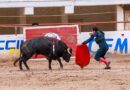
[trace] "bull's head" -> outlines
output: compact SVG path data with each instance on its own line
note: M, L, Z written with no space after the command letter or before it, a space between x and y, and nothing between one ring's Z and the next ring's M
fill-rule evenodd
M70 57L72 56L72 49L71 48L67 48L64 52L63 56L62 56L65 61L68 62L70 61Z

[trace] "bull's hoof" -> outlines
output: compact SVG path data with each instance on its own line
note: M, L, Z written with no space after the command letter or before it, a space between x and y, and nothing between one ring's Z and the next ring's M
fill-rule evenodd
M14 67L16 67L18 66L14 64Z
M21 71L23 71L23 68L20 68Z
M52 68L49 68L49 70L52 70Z
M29 67L25 68L28 70L26 71L30 71L30 68Z
M59 69L63 70L63 67L62 67Z

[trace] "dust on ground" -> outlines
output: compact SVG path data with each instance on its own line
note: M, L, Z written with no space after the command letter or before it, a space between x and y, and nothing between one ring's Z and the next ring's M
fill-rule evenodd
M52 64L52 69L54 70L48 70L48 62L45 60L30 60L29 59L28 64L31 70L29 71L23 70L25 71L20 71L18 67L14 67L12 61L2 62L0 62L0 90L130 90L130 55L113 55L110 57L106 59L109 59L111 62L111 70L106 70L102 69L106 66L102 63L100 63L92 59L91 60L90 64L82 70L81 70L79 66L75 64L75 60L72 60L68 63L62 60L63 66L64 64L64 68L65 69L61 70L59 65L57 61L53 61Z

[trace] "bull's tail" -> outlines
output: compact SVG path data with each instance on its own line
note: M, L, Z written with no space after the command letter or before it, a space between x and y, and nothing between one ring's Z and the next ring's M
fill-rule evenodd
M21 55L21 50L20 52L20 57L14 61L13 65L16 66L16 64L19 60L20 61L22 53Z

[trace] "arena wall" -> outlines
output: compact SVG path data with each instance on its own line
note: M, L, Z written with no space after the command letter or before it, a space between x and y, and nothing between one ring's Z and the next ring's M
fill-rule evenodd
M11 60L15 59L19 57L19 52L20 44L24 41L23 36L23 34L18 34L20 35L0 35L0 60Z
M129 34L130 36L130 31L126 31L128 30L124 31L109 31L105 32L106 36L106 40L109 46L109 49L108 54L120 54L124 55L126 54L130 54L130 41ZM18 34L20 35L1 35L0 38L0 60L13 60L19 57L19 52L20 44L24 42L24 35L22 34ZM77 39L79 45L80 44L85 40L88 39L90 35L89 36L89 32L80 32L82 33L78 33L77 37L78 35L78 37L74 39ZM98 47L94 41L93 41L89 43L88 42L88 46L92 54L96 54L95 53L98 48Z

